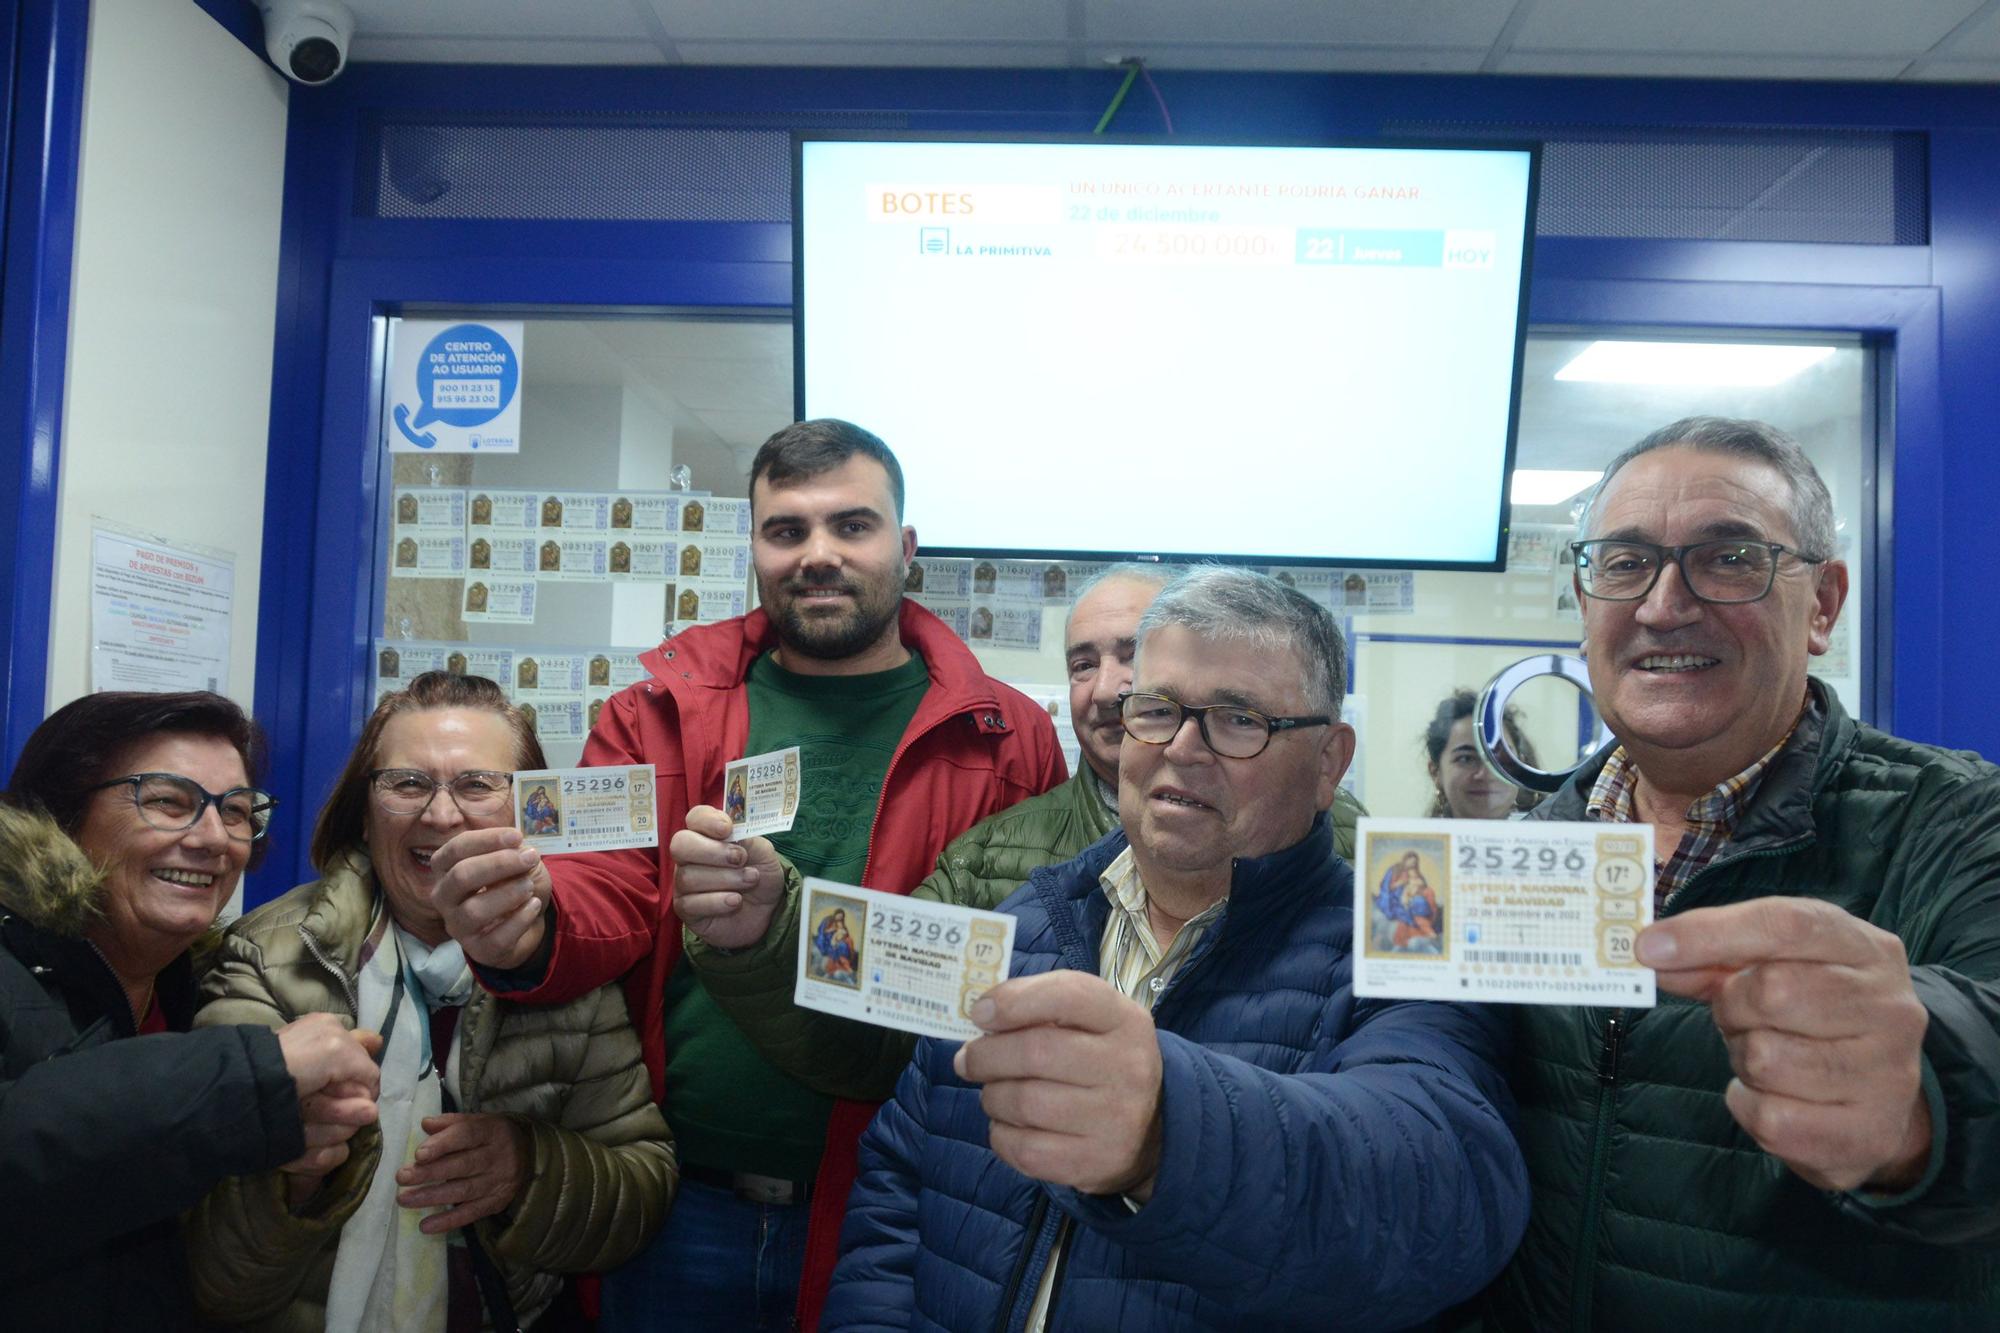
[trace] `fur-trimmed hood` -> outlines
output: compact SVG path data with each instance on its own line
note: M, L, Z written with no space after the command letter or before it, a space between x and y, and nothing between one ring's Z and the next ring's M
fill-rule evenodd
M79 938L101 916L105 876L48 815L0 804L0 904L42 929L64 938Z

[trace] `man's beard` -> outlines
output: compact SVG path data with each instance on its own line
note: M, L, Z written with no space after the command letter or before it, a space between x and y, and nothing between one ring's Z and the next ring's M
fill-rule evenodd
M780 644L788 651L821 661L837 661L852 657L875 645L899 616L902 593L903 571L897 570L894 577L873 585L840 577L788 580L775 607L768 606ZM852 609L838 616L807 616L800 610L807 601L800 595L809 589L836 588L853 598Z

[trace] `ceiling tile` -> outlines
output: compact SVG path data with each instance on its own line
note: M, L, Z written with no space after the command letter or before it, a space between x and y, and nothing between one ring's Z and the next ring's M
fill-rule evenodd
M356 36L453 37L463 34L478 37L505 38L555 37L564 38L622 37L645 39L649 29L629 0L594 0L590 3L575 3L571 0L421 0L344 0L354 15Z
M1718 0L1537 0L1511 45L1515 51L1715 53L1719 58L1770 55L1840 55L1881 58L1922 53L1979 7L1979 0L1901 0L1889 5L1876 0L1765 0L1755 4Z
M1273 72L1359 71L1366 72L1477 72L1488 47L1363 47L1318 43L1268 44L1247 42L1238 44L1204 43L1176 43L1169 45L1146 45L1143 51L1150 69Z
M978 41L1059 40L1067 36L1068 0L814 0L650 0L663 28L677 44L713 41L766 40L777 43L829 40L928 43L951 43L964 39Z
M839 41L771 41L746 39L721 41L676 40L682 59L695 64L845 67L1024 68L1062 67L1069 63L1068 43L1051 40L1038 43L953 41L949 42Z
M439 37L372 37L357 33L349 55L355 62L559 65L639 65L663 63L662 51L648 38L494 38L465 36Z
M1500 58L1495 72L1506 74L1660 77L1664 78L1884 80L1896 77L1909 62L1903 57L1843 58L1733 54L1576 51L1515 51Z
M1956 61L1979 57L2000 57L2000 9L1982 17L1967 27L1945 50L1938 53L1941 58Z
M1339 4L1306 4L1253 0L1224 4L1205 0L1086 0L1086 32L1090 41L1137 45L1158 39L1183 44L1189 41L1356 44L1375 47L1490 46L1515 6L1514 0L1347 0Z

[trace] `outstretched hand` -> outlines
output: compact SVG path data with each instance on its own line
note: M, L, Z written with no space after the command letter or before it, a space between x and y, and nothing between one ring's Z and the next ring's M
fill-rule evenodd
M1732 1115L1746 1133L1805 1180L1825 1190L1901 1190L1917 1183L1928 1159L1934 1126L1921 1087L1921 1047L1929 1016L1916 996L1902 940L1830 904L1810 899L1772 896L1729 906L1691 910L1645 929L1636 943L1638 962L1655 968L1661 989L1707 1003L1728 1049L1734 1077L1724 1093Z
M551 881L538 849L524 844L521 832L511 827L467 829L446 841L433 855L431 866L438 876L431 898L451 937L460 943L469 961L502 971L520 966L536 953L546 928L545 909L551 898Z
M954 1058L954 1070L968 1082L983 1084L980 1102L990 1121L989 1142L998 1157L1029 1177L1095 1194L1122 1194L1142 1202L1150 1197L1160 1158L1162 1061L1151 1012L1093 974L1067 969L1005 981L985 994L971 1014L985 1034L964 1044Z

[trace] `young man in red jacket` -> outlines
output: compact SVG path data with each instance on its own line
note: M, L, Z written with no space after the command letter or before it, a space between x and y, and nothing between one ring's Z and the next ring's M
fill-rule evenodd
M488 987L520 1003L560 1002L620 975L663 1110L677 1137L683 1167L681 1197L648 1251L604 1281L604 1327L738 1330L813 1326L832 1262L859 1135L875 1108L822 1097L773 1069L711 1001L681 957L681 927L671 910L672 863L663 846L694 805L720 805L725 762L796 744L802 748L803 789L794 829L772 840L805 873L905 893L928 872L946 843L983 818L1063 781L1063 763L1046 711L985 674L967 648L936 618L901 596L917 534L901 522L905 489L899 464L877 436L843 421L794 424L765 442L751 467L752 547L762 607L752 615L682 632L643 658L653 676L609 701L583 753L586 765L655 764L663 848L578 855L544 863L508 829L458 836L434 852L435 900Z

